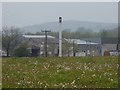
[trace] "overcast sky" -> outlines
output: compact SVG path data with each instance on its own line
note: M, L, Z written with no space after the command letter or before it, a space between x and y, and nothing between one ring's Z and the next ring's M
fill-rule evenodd
M117 2L95 2L81 2L77 3L63 2L64 3L56 2L57 3L49 2L51 3L45 2L46 3L39 2L33 3L35 2L27 3L29 2L24 3L26 2L11 3L13 2L7 3L9 2L4 2L2 5L2 22L3 26L7 25L8 26L14 26L21 27L35 24L39 24L43 23L48 22L58 21L58 17L61 16L63 17L63 20L76 20L85 21L100 22L117 23L118 17L118 6Z

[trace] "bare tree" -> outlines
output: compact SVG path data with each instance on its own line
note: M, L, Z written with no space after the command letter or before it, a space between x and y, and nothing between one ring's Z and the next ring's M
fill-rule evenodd
M62 49L63 53L63 57L65 55L69 56L71 51L72 51L71 46L72 48L72 44L69 42L65 40L63 40Z
M6 51L8 57L11 53L12 55L12 52L17 46L20 42L20 37L22 36L22 32L20 32L18 28L14 27L9 27L11 28L5 27L3 27L2 30L2 49Z

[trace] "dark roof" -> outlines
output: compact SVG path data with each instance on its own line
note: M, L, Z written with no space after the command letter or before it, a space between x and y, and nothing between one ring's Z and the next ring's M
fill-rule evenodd
M110 50L110 52L120 52L120 50Z
M111 38L102 38L102 44L116 44L120 43L120 39L119 41L120 38L113 38L109 37Z

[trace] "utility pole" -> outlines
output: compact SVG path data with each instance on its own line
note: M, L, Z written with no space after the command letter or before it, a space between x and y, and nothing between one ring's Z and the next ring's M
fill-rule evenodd
M62 17L59 17L59 57L62 57Z
M73 39L73 56L75 56L75 41Z
M89 43L90 47L90 55L91 57L92 50L92 46L91 41L89 41L90 45Z
M119 43L117 43L116 50L120 51L119 50Z
M45 41L44 45L45 57L47 57L47 43L48 45L47 40L47 36L48 32L51 32L47 30L45 30L41 32L45 32Z

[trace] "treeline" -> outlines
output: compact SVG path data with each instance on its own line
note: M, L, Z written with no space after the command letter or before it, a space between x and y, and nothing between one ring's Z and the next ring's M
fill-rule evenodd
M80 28L79 28L75 31L74 32L69 29L66 29L62 31L62 34L63 38L77 38L75 39L79 38L77 39L82 38L99 38L102 37L100 38L105 37L118 37L118 28L117 28L110 30L104 30L106 29L101 30L98 32L96 32L90 29L86 29L82 27ZM43 32L39 32L33 33L28 32L28 33L25 34L32 35L44 35L44 33ZM58 37L58 32L51 32L53 31L49 32L49 35L51 35L55 37Z

